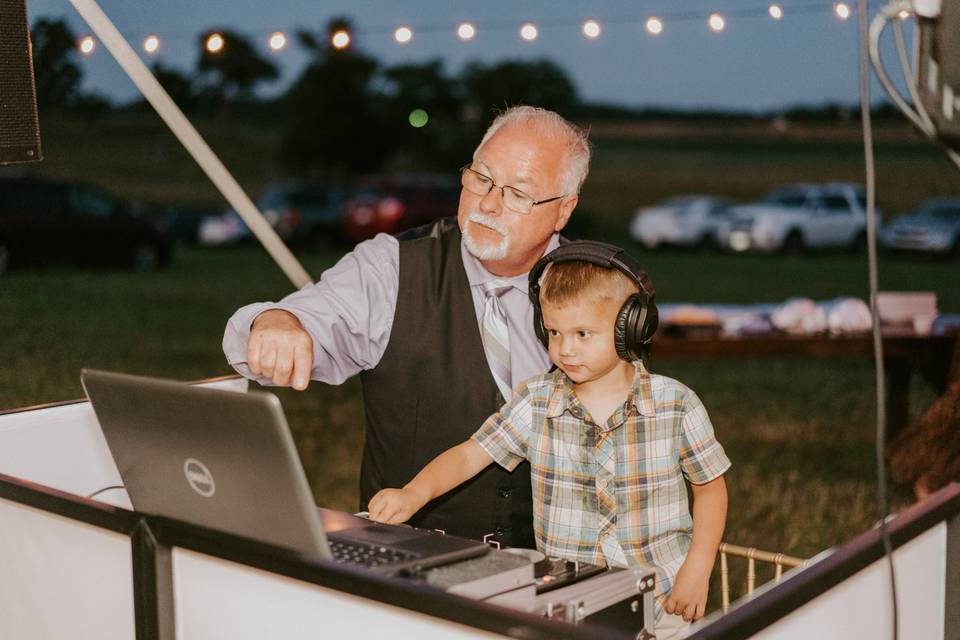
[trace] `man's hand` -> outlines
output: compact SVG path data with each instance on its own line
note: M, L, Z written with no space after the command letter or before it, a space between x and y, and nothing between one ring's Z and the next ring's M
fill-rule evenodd
M665 613L679 615L689 622L703 617L708 596L710 567L702 568L688 561L681 566L674 585L664 609Z
M291 386L298 390L307 389L313 365L313 341L294 314L281 310L275 309L263 312L253 321L247 347L247 363L252 373L270 378L276 386Z
M371 500L368 507L369 519L375 521L390 524L397 524L409 520L427 501L422 496L407 488L402 489L384 489L377 493Z

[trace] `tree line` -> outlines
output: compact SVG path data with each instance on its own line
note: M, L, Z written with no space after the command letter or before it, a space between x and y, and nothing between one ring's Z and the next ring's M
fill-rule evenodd
M551 60L506 60L490 64L470 61L456 74L450 73L439 59L417 64L385 65L355 46L337 50L331 43L331 35L340 29L351 30L349 20L337 17L320 30L298 30L294 40L308 53L308 62L284 93L273 99L258 97L258 88L279 79L279 67L257 49L245 35L229 30L218 30L225 44L216 54L204 47L211 30L198 34L194 68L188 72L156 62L151 66L154 75L182 110L195 117L238 118L278 123L283 132L278 161L289 172L304 175L341 177L391 167L449 170L466 160L495 112L513 104L533 104L556 111L573 120L591 121L652 118L764 119L776 115L792 120L845 120L856 114L855 107L832 104L811 108L800 107L775 114L713 111L684 112L660 109L633 109L612 105L585 104L565 71ZM101 96L80 90L83 75L74 35L65 21L42 18L33 23L32 38L39 108L95 114L115 110L149 110L143 100L118 106ZM426 113L426 126L414 127L409 120L416 109ZM900 117L891 106L877 109L878 116Z
M201 33L197 38L198 53L191 73L155 62L151 71L181 109L193 116L263 118L281 123L283 130L279 161L290 171L303 174L354 174L374 171L386 165L446 169L466 160L496 109L519 103L536 104L572 117L580 102L576 89L564 70L551 61L504 61L492 64L470 62L457 74L448 73L441 60L386 66L353 45L345 49L333 48L330 36L338 30L351 28L347 19L336 19L317 32L300 30L295 41L309 54L309 61L282 96L268 100L257 97L257 88L279 78L279 69L240 33L218 29L225 46L217 53L209 53L203 45L212 31ZM103 97L81 91L82 74L74 35L64 20L38 19L31 30L39 108L94 113L115 109L147 109L141 100L128 105L113 105ZM426 113L426 126L414 127L409 120L416 109Z

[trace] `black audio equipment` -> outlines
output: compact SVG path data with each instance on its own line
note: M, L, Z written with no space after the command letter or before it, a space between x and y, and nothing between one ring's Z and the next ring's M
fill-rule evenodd
M40 136L29 29L27 19L26 0L0 0L0 164L37 161L41 160Z

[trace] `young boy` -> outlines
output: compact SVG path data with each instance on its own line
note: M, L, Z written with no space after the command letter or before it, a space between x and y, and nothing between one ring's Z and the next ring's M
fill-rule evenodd
M554 370L518 385L511 400L468 440L435 458L405 488L381 490L369 503L370 519L390 523L404 522L431 500L470 479L493 461L511 470L523 459L530 460L534 502L534 527L538 548L548 556L614 566L653 566L657 571L657 638L670 637L704 614L709 578L725 524L727 497L723 474L730 465L699 398L680 382L648 372L641 361L618 357L615 329L626 301L641 294L639 273L632 278L619 270L575 259L551 263L543 279L539 301ZM691 484L693 496L692 519L684 479ZM641 291L652 306L652 289ZM569 252L571 243L556 250Z

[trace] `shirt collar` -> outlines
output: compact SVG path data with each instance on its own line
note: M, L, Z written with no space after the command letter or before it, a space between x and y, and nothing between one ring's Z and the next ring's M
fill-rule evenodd
M471 287L481 286L491 281L498 280L506 284L510 284L515 288L526 294L528 293L528 274L526 273L506 278L492 274L485 268L481 262L466 249L465 245L461 239L461 250L462 258L468 280ZM544 255L552 251L559 246L559 233L553 233L548 242Z
M636 409L637 413L645 417L654 417L656 412L653 397L651 377L641 361L634 361L635 373L634 380L626 402ZM571 381L559 368L552 370L553 382L553 389L547 404L546 413L546 418L555 418L560 416L575 405L580 404L575 395Z

